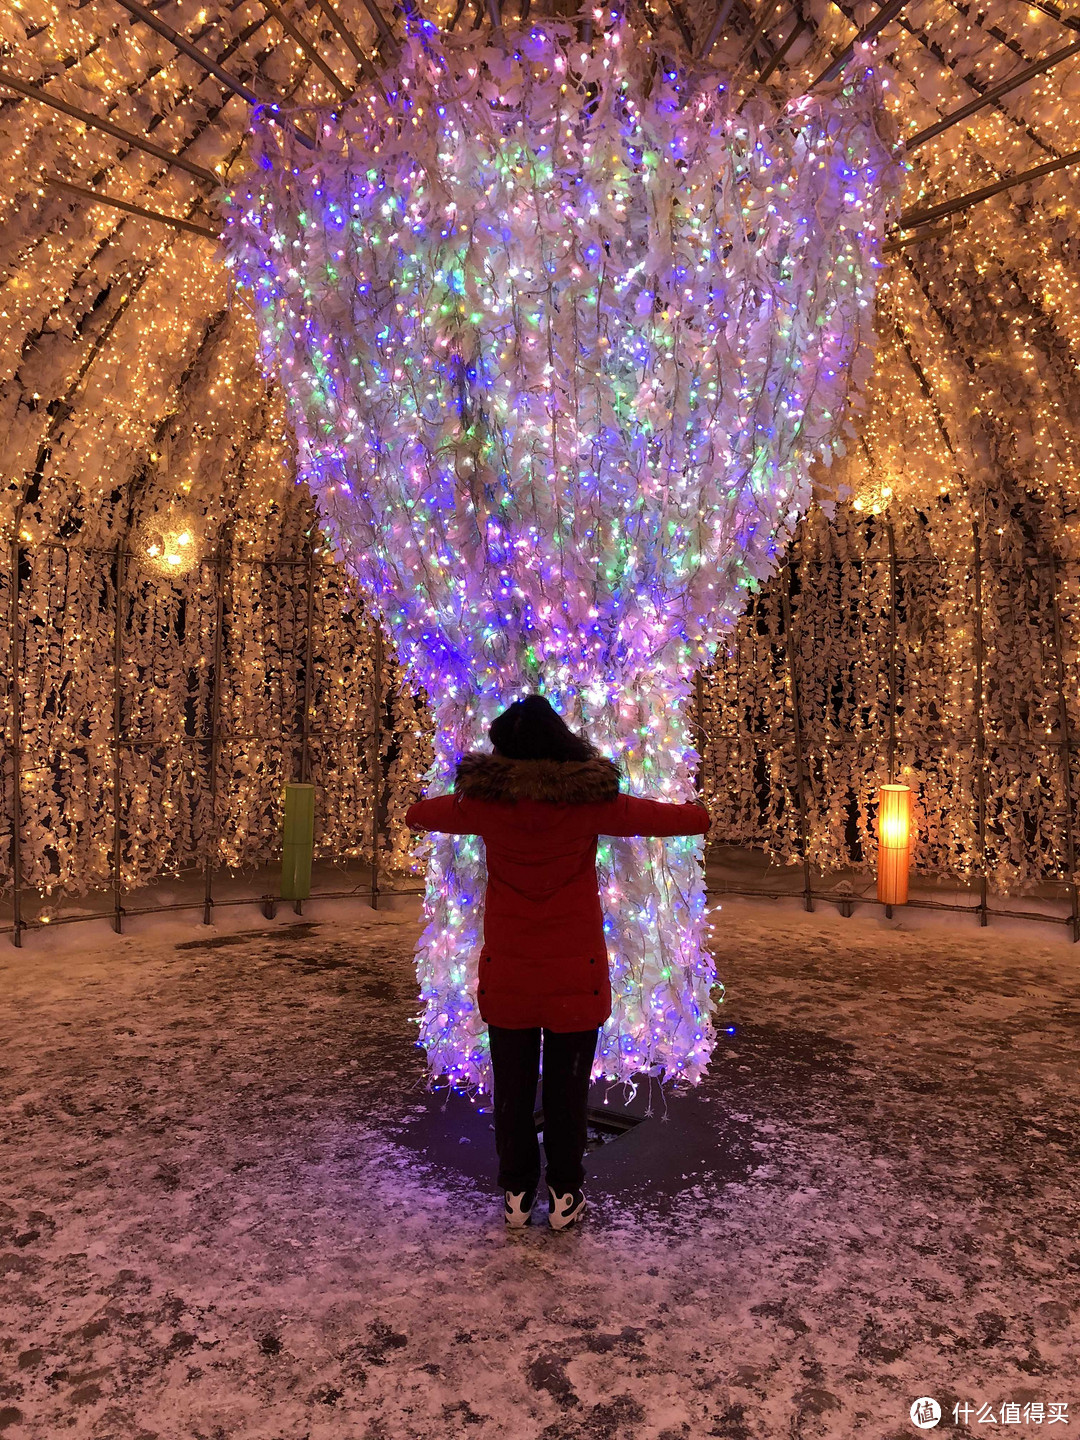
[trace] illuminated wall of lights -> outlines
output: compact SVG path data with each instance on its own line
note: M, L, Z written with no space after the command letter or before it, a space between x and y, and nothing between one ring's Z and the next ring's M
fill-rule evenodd
M941 496L913 509L840 506L832 519L818 508L802 523L783 570L756 596L704 679L700 716L707 737L702 784L716 829L728 845L761 848L777 864L794 864L806 856L824 876L873 874L876 853L875 815L877 789L890 773L915 791L913 871L977 886L984 876L992 894L1023 894L1078 881L1075 830L1080 783L1080 694L1076 681L1076 557L1067 565L1031 533L1039 506L981 508Z
M105 728L112 701L111 556L120 537L136 552L132 680L148 697L124 771L132 834L122 847L125 884L171 872L207 847L205 772L184 762L175 715L205 685L208 633L200 619L178 641L176 615L210 607L215 582L206 565L231 514L237 554L298 561L312 515L286 485L295 471L291 437L270 410L252 364L253 334L222 320L233 300L212 244L59 192L46 183L54 174L173 215L214 223L213 186L37 102L0 91L0 539L0 624L11 622L10 542L24 543L19 601L25 664L22 854L26 885L69 895L109 882L112 861L114 763ZM867 797L881 778L885 754L885 520L891 524L905 585L934 573L900 622L905 710L899 763L922 773L923 826L914 859L928 874L988 874L994 889L1021 889L1069 871L1065 817L1076 810L1080 588L1078 535L1080 292L1077 169L1065 170L965 212L955 233L889 255L875 313L880 342L856 444L816 484L823 501L847 485L855 502L832 523L818 511L801 541L796 612L805 677L811 852L824 864L852 863L851 829L870 842ZM197 65L109 0L83 8L51 0L23 0L3 11L4 69L227 177L248 165L249 108ZM791 789L792 739L778 582L768 582L708 681L710 794L727 836L798 854ZM910 0L878 45L888 108L906 138L1074 37L1052 8L991 1L977 9ZM272 854L282 754L267 716L295 707L296 591L253 558L227 573L244 640L225 713L236 735L262 734L218 776L223 864ZM1080 58L1072 57L916 150L905 183L904 205L944 200L1079 147ZM230 8L184 0L161 12L185 37L263 96L318 109L336 100L335 88L256 1ZM733 8L710 59L732 75L733 103L773 110L798 93L856 33L853 7L809 0L807 21L765 87L755 77L795 22L787 5L760 14L764 32L752 48ZM343 617L341 637L315 645L338 725L357 722L365 654ZM368 94L349 48L321 11L296 3L289 15L348 85ZM414 714L400 724L404 757L389 790L394 856L409 863L397 818L424 759L424 723ZM178 538L190 518L198 561L162 589L142 534ZM342 767L329 792L333 843L357 844L348 816L362 800ZM9 890L13 799L10 745L0 787L0 884ZM687 48L675 13L657 0L657 51L678 58ZM337 9L369 55L376 34L366 7L342 0ZM698 49L712 27L716 6L689 0L679 8ZM976 703L974 578L983 581L981 705ZM758 729L753 755L731 742L733 716ZM848 686L856 698L840 720L821 698ZM327 632L343 591L327 578ZM44 550L59 542L88 548L70 560ZM11 736L10 693L0 686L4 735ZM455 6L431 5L428 19L448 24ZM978 713L985 719L982 759L976 750Z
M14 719L11 688L0 685L0 723L8 743L0 780L0 891L11 896L16 820L25 917L50 921L72 898L119 883L124 892L210 864L223 872L272 862L278 853L281 784L297 773L307 652L312 658L309 760L320 794L320 854L368 858L372 841L372 637L351 585L334 563L307 493L297 487L280 401L262 382L250 320L231 300L226 273L207 241L61 194L46 183L55 174L167 213L204 220L213 186L36 101L6 96L0 111L4 182L0 200L0 454L0 606L6 677L15 634L20 720L17 772L11 754ZM5 70L224 176L241 151L249 109L161 38L110 4L88 11L31 0L4 15ZM322 100L328 92L303 80L309 64L262 14L194 8L167 16L211 56L270 85ZM391 658L383 665L383 764L391 789L381 861L407 870L412 863L401 818L415 771L426 763L427 740ZM314 578L310 644L306 625L309 564ZM221 666L213 675L221 591Z
M335 564L310 500L291 480L280 397L268 393L258 373L249 321L221 310L218 320L197 333L164 323L145 342L137 314L113 333L127 361L109 415L87 415L62 438L48 482L9 488L8 544L0 568L0 613L16 643L20 733L18 774L19 856L27 919L49 922L72 897L119 882L123 892L209 865L222 872L272 863L278 856L282 781L298 774L307 675L310 777L320 786L319 854L343 859L371 857L375 724L373 633L346 575ZM429 747L391 657L382 674L381 764L402 804L392 803L381 845L381 863L406 870L412 864L400 811ZM133 472L94 448L145 421L134 399L119 409L126 383L148 404L151 394L138 369L143 343L148 371L171 360L180 379ZM14 766L4 769L0 881L9 892L13 881ZM156 303L204 254L167 256ZM12 692L6 686L1 703L9 737L12 733ZM312 631L307 630L308 572L312 581Z

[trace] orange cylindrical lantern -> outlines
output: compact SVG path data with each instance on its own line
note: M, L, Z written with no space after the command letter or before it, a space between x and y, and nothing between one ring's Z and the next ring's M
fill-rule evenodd
M889 905L905 904L908 898L908 879L912 838L912 791L907 785L888 784L880 787L878 798L878 837L879 841L877 883L877 897L879 902Z

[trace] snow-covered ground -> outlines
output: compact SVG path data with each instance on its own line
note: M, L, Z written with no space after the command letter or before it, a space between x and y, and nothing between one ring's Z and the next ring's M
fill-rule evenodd
M945 1433L1070 1435L1080 1422L1079 950L1040 930L1010 935L958 926L908 931L874 920L728 901L718 922L718 964L728 987L721 1040L708 1080L690 1099L658 1100L648 1121L596 1154L589 1217L580 1232L505 1234L493 1188L488 1117L466 1101L429 1098L413 1037L415 901L390 914L325 904L269 923L233 911L222 930L157 919L118 939L69 929L1 948L0 1434L127 1440L669 1440L916 1436L908 1408L918 1395L938 1398ZM1041 1422L999 1423L1003 1405L1069 1404L1069 1426ZM997 1422L953 1423L953 1405L988 1405Z

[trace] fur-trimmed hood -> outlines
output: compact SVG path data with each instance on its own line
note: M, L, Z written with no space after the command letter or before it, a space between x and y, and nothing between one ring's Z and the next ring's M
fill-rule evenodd
M583 761L517 760L489 753L473 752L462 757L456 771L455 794L461 797L492 802L514 803L520 800L544 801L557 804L584 804L610 801L619 795L619 770L612 761L599 757Z

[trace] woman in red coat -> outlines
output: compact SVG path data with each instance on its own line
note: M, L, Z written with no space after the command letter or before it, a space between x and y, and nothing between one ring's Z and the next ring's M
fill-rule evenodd
M409 808L405 821L413 829L480 836L485 843L488 878L477 989L478 1009L488 1026L494 1079L495 1132L507 1224L516 1228L528 1223L539 1183L540 1156L533 1116L543 1040L544 1147L552 1229L564 1229L582 1214L588 1089L599 1029L611 1012L611 994L596 863L598 836L668 836L706 833L710 819L702 805L666 803L619 794L619 768L566 726L544 697L534 695L510 705L489 728L494 754L466 754L457 768L454 794L424 800Z

